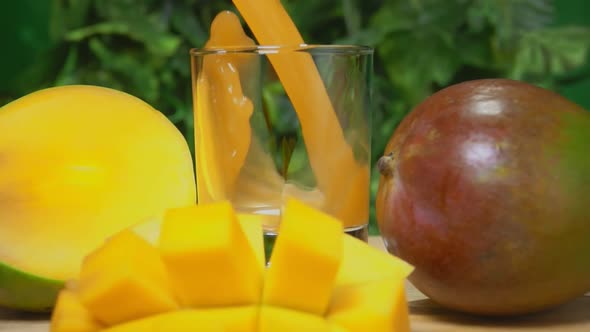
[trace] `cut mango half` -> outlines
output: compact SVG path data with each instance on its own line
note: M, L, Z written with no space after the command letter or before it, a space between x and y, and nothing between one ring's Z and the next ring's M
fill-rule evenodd
M175 126L162 114L138 98L116 90L95 86L78 86L48 88L29 94L0 108L0 305L16 309L35 311L49 310L55 302L57 293L64 281L78 275L81 262L84 256L101 245L104 239L152 215L160 213L169 208L194 204L196 191L192 158L186 142Z

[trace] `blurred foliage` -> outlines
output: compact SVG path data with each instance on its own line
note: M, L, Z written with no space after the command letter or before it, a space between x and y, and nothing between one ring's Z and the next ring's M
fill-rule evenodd
M505 77L523 80L556 90L590 77L587 63L590 44L590 28L580 25L555 24L556 10L554 0L332 0L312 1L282 0L307 43L349 43L370 45L376 48L375 63L372 162L376 161L400 120L414 106L436 90L460 81L486 77ZM188 49L203 45L208 35L208 28L214 16L223 9L235 10L230 1L192 0L24 0L1 2L0 9L2 52L0 64L0 105L33 91L50 86L83 83L112 87L140 97L164 113L186 136L189 144L193 144L189 61ZM374 194L377 184L377 175L371 185ZM588 108L588 99L577 102ZM583 1L578 1L581 12L584 5Z

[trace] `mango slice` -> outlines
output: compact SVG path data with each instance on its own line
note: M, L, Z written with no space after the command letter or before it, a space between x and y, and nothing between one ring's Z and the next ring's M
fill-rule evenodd
M217 308L195 309L188 309L154 316L130 322L112 327L102 332L192 332L196 331L227 332L255 332L258 322L258 307L253 305L243 306Z
M159 244L162 256L170 274L175 293L183 305L195 307L243 305L259 301L263 281L259 262L242 229L229 202L223 201L216 203L169 210L165 215L161 231Z
M60 292L52 315L50 328L50 332L98 332L102 327L94 318L88 310L80 301L77 295L70 290L67 289Z
M270 266L266 272L263 294L263 304L283 307L322 315L326 311L339 266L342 256L342 248L343 228L340 221L295 199L288 199L279 230L280 235L276 240L270 260Z
M328 320L353 332L379 331L388 332L410 332L409 328L408 309L404 289L404 279L383 279L369 283L335 288L329 311L327 314Z
M406 262L394 256L370 246L358 239L349 235L344 235L343 242L343 256L336 278L336 287L365 284L386 278L392 280L396 280L405 278L410 275L414 268Z
M99 322L106 324L115 324L176 309L177 305L172 295L164 265L157 250L131 231L123 231L115 236L102 247L97 250L84 261L81 270L78 293L84 306L90 310Z

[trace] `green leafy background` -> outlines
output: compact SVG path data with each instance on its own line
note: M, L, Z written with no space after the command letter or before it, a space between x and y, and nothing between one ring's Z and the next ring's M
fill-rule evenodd
M285 6L308 43L344 43L365 44L376 48L374 88L372 160L374 164L400 120L418 103L437 90L456 82L487 77L505 77L523 80L555 90L590 110L590 71L588 50L590 46L590 18L585 14L585 0L554 1L546 0L327 0L318 1L283 0ZM189 62L188 49L203 45L208 36L208 28L214 16L221 10L235 10L230 0L23 0L0 2L0 39L2 47L0 54L0 106L23 95L45 87L77 83L101 85L121 90L140 97L164 113L185 135L189 144L193 144ZM374 171L371 189L374 197L378 179ZM373 210L371 232L376 232Z

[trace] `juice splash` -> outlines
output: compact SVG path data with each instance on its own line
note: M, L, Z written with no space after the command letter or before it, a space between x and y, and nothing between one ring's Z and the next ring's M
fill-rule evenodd
M192 96L195 101L195 120L196 164L198 180L198 198L200 203L205 203L229 199L234 191L236 181L246 158L250 144L252 135L249 121L253 111L253 103L243 95L238 68L249 65L247 58L212 54L203 58L203 69L196 81L196 96ZM222 12L216 16L211 26L211 36L205 47L221 47L225 45L235 45L254 46L254 42L243 32L239 19L232 12Z

